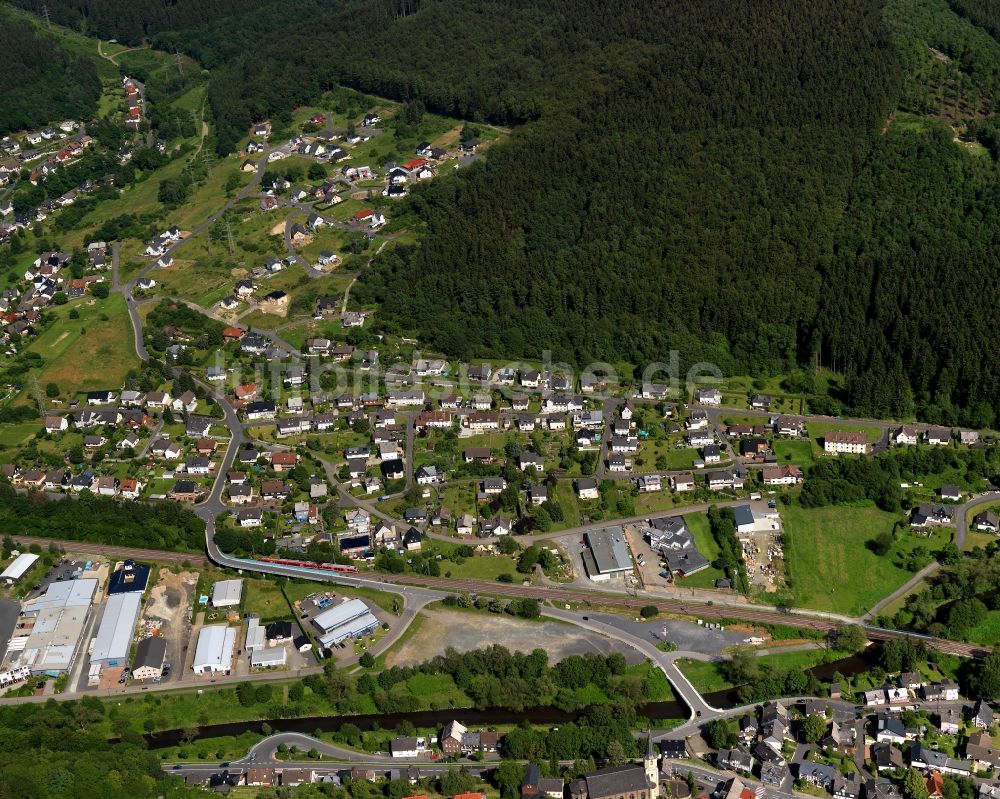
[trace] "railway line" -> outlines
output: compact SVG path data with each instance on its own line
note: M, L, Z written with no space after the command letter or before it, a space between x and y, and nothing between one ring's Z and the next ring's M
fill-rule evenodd
M573 588L511 584L483 580L447 578L408 574L397 575L367 572L345 573L277 561L269 562L235 558L223 554L210 558L204 555L27 536L13 535L14 540L27 545L36 544L45 547L54 544L76 554L149 560L202 567L213 562L223 566L274 575L369 586L373 588L390 591L394 588L419 587L447 594L474 593L507 598L531 598L555 604L578 604L588 607L638 611L646 605L654 605L662 612L715 621L734 620L752 623L784 625L827 633L835 630L843 623L838 620L753 606L717 605L705 601L626 596ZM981 646L867 625L858 620L872 641L908 639L920 640L938 651L958 656L980 658L989 652Z
M13 534L10 538L23 545L37 545L45 549L54 544L62 549L81 555L90 555L108 557L119 557L123 559L150 560L159 562L180 564L187 562L194 566L203 566L211 564L209 560L204 554L189 553L101 544L79 541L38 537Z

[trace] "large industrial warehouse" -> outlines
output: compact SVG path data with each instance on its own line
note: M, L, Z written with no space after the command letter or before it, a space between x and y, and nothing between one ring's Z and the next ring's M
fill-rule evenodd
M99 581L90 578L51 583L42 595L25 603L19 624L8 646L8 657L11 668L26 667L33 673L57 676L70 668L79 646Z
M358 638L375 630L380 624L363 600L354 598L327 610L312 619L312 623L320 632L319 642L325 647L329 647L349 638Z
M200 630L192 667L195 674L226 672L231 668L237 628L221 624L205 626Z
M112 594L105 603L104 611L91 653L91 666L98 665L103 668L123 666L127 663L133 635L140 612L143 594L134 592Z
M614 526L585 533L584 538L588 548L584 550L582 558L590 579L596 582L609 580L613 576L623 575L634 570L629 549L621 526Z

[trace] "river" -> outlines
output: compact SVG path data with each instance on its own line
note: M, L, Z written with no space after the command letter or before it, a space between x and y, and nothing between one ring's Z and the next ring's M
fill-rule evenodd
M345 724L352 723L362 730L393 729L406 721L418 729L440 729L456 718L471 729L502 725L515 725L524 721L539 725L558 725L576 721L587 713L587 709L569 712L553 707L541 707L518 711L496 708L482 710L458 708L401 713L333 716L317 716L282 719L242 721L198 726L194 739L238 736L247 732L260 732L265 723L275 732L294 732L311 734L315 731L336 732ZM813 667L810 671L822 680L829 680L835 672L847 676L869 670L877 659L877 647L870 647L863 655L857 655ZM654 728L657 722L688 718L688 708L679 701L646 703L636 708L638 716L649 719ZM145 738L151 749L176 746L184 742L185 729L175 729L147 734ZM735 688L706 694L704 698L713 707L728 708L738 706L739 700Z

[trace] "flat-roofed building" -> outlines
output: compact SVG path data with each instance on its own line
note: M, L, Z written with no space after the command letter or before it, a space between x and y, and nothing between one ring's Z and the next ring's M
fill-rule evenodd
M380 624L369 608L362 600L354 598L335 606L316 616L312 622L320 633L319 641L325 648L350 638L357 638L374 631Z
M238 579L226 580L216 582L213 586L212 597L212 604L214 608L234 607L240 605L242 586L242 580Z
M223 624L204 626L199 634L192 667L195 674L228 672L231 667L237 629Z
M587 547L583 553L583 562L591 581L605 581L616 575L620 575L632 571L633 567L630 551L623 530L619 525L588 532L584 536Z
M108 597L91 653L91 665L99 665L103 668L123 666L127 664L132 638L142 605L142 593L128 592L115 594Z
M94 597L100 582L92 577L51 583L42 595L24 604L18 628L8 644L9 668L26 667L34 674L58 675L69 670L78 652Z
M287 648L283 645L269 647L265 646L254 650L251 655L250 660L250 664L251 668L278 668L284 666L287 660Z

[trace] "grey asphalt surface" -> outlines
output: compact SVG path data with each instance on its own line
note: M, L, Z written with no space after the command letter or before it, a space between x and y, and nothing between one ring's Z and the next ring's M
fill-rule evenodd
M5 654L9 640L15 628L20 612L20 604L16 600L0 599L0 660L1 662Z
M743 643L746 637L745 633L709 629L704 625L676 620L644 621L637 622L614 614L601 614L593 613L590 617L617 628L628 634L655 644L664 640L674 643L678 650L703 653L712 656L720 655L725 648Z

